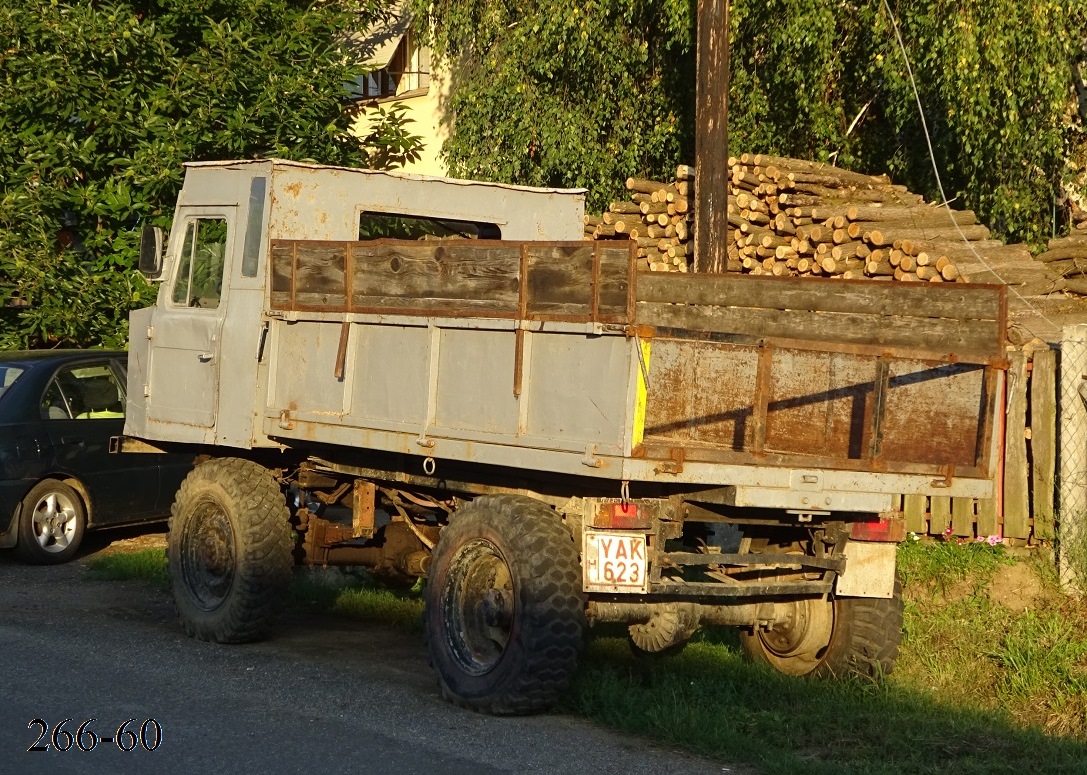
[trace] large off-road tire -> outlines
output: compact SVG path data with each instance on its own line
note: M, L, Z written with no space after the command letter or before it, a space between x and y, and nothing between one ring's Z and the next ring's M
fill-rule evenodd
M745 653L756 662L768 664L785 674L834 677L852 674L875 679L891 672L898 655L902 635L903 609L901 582L896 578L893 596L888 599L858 598L817 599L795 602L790 620L769 630L755 628L753 632L742 632L740 640Z
M544 504L524 496L482 496L459 510L441 533L429 569L424 616L428 655L444 697L456 704L477 711L495 714L525 714L543 711L553 706L570 682L584 641L585 607L578 556L572 537L557 513Z
M81 497L73 488L57 480L47 480L35 485L22 501L18 530L18 552L21 558L28 562L38 564L59 564L71 560L78 551L86 527L86 513Z
M167 557L176 609L185 631L194 638L225 643L253 641L265 635L282 603L293 572L292 545L289 514L282 491L266 468L243 459L227 458L200 463L183 482L173 505L169 526Z

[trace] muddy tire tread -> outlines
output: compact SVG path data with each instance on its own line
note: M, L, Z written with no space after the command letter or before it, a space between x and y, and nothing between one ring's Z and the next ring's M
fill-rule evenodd
M861 598L849 599L848 604L853 611L848 634L849 640L847 647L838 664L825 664L825 672L830 675L853 674L869 678L878 678L891 673L899 653L903 623L902 585L900 580L896 578L893 596L889 599Z
M173 585L176 610L186 633L196 639L221 643L240 643L258 640L266 635L283 603L293 568L291 531L288 511L283 494L267 469L251 461L237 458L223 458L202 463L183 481L172 508L169 523L169 537L181 535L185 507L209 488L219 488L233 506L236 520L234 541L237 551L237 566L229 596L214 612L192 611L180 579L173 577L175 565L180 566L174 553L179 549L172 540L168 541L167 559Z
M459 547L462 533L471 533L473 520L497 517L516 553L510 560L511 572L533 585L532 601L522 611L524 624L515 647L521 651L523 668L493 694L483 697L463 697L451 687L437 666L434 649L442 647L428 627L424 628L429 663L435 670L443 696L450 702L470 710L496 715L522 715L542 712L553 707L568 687L583 646L585 623L585 606L578 555L570 533L557 513L545 504L525 496L495 495L477 498L455 515L439 540L431 567L436 567ZM428 595L428 610L436 601ZM433 621L428 611L424 621Z

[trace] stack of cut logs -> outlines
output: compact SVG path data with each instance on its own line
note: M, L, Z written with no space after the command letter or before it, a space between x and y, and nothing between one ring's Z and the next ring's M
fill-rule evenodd
M765 155L747 154L730 159L729 233L727 271L762 274L934 282L969 281L956 265L974 258L975 249L985 253L1005 247L990 237L971 211L949 211L946 207L931 205L902 186L892 185L886 177L873 177L815 162ZM602 216L585 216L585 234L588 239L637 239L640 268L658 271L687 271L693 245L689 242L693 204L691 199L693 168L685 165L679 167L676 182L667 183L633 179L627 180L632 202L614 202Z
M694 168L681 164L677 169L676 179L669 183L633 178L627 178L626 187L631 192L630 201L615 202L600 216L585 215L584 219L586 239L630 239L638 242L639 268L657 271L688 271L692 246L689 240L693 217L692 186Z
M1069 236L1050 240L1046 251L1037 256L1037 260L1045 263L1049 273L1063 279L1060 287L1070 292L1087 295L1087 211L1076 211L1072 217L1072 227Z

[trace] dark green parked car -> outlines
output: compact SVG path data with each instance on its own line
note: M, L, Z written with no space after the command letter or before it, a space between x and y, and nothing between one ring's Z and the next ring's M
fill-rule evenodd
M109 439L123 432L127 359L125 352L73 351L0 352L0 548L17 548L22 558L35 563L61 563L74 557L87 529L161 520L167 516L179 484L192 466L192 455L129 453L110 454Z

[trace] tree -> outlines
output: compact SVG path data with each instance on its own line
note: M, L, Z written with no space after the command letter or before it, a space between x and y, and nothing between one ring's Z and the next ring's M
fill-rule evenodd
M148 222L168 228L185 161L276 156L350 166L393 167L418 155L418 138L410 134L399 106L381 113L366 138L353 138L348 131L358 108L347 103L347 86L362 74L364 53L350 49L349 31L362 29L384 12L382 0L0 0L0 347L125 346L128 309L151 302L153 291L135 271L139 226Z
M456 77L449 103L455 121L444 151L453 173L521 183L587 186L596 209L617 195L627 175L666 175L676 163L693 161L693 3L686 0L527 0L414 0L415 15L429 19L434 50L456 62ZM947 195L978 211L998 233L1013 239L1040 240L1051 228L1054 200L1068 176L1063 161L1083 129L1066 121L1072 97L1071 67L1087 21L1086 0L891 0L917 83ZM812 158L875 174L884 173L935 200L939 199L912 88L883 0L732 0L729 149Z

